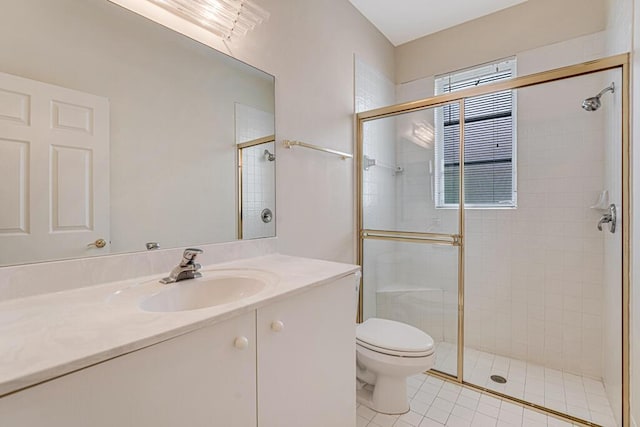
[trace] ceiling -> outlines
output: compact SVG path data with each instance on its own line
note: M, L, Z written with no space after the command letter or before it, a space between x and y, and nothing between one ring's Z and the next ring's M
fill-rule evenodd
M383 33L393 45L397 46L416 39L495 12L523 2L527 0L448 0L444 1L440 0L349 0L359 11Z

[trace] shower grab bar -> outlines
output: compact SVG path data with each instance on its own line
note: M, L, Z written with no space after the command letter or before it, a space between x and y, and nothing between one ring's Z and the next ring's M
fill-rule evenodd
M441 233L421 232L401 231L397 231L374 229L363 229L361 233L365 233L368 235L382 235L401 236L399 237L408 236L412 236L418 238L428 238L441 240L454 239L457 234Z
M344 160L354 157L352 156L354 155L343 152L306 143L300 141L288 140L283 140L282 145L286 148L290 149L293 146L298 146L315 150L323 152L340 156Z
M427 233L413 232L400 232L365 229L361 231L361 238L365 239L384 240L389 240L405 242L437 244L439 245L458 246L462 246L462 236L458 234Z

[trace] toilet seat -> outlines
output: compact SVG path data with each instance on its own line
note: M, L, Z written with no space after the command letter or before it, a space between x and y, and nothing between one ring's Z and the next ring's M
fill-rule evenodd
M357 345L375 352L385 355L399 357L412 357L417 358L431 356L434 352L433 350L429 351L421 352L403 352L374 346L364 342L357 340Z
M357 344L376 352L392 356L403 357L425 357L434 353L434 341L430 336L419 329L409 325L402 323L385 319L371 318L358 325L356 332L356 340Z

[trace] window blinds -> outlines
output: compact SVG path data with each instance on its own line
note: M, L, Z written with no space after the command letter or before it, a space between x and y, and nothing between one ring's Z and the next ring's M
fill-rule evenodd
M475 205L514 206L513 184L514 178L513 156L514 142L514 93L510 90L465 99L465 204ZM441 135L437 135L441 155L440 198L441 204L448 205L458 204L459 198L459 137L460 113L458 104L451 104L443 107L436 120L442 120L436 128L441 130ZM510 78L514 75L515 58L508 61L438 77L436 81L436 94L448 93Z

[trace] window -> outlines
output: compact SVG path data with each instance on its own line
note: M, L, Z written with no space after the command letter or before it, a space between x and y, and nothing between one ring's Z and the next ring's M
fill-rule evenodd
M515 175L515 91L508 90L465 99L465 206L474 207L512 207L516 206ZM437 207L457 207L459 200L459 132L460 121L458 103L439 108L435 111L437 172L436 177ZM508 79L515 75L515 57L503 61L439 76L435 80L435 94L439 95Z

